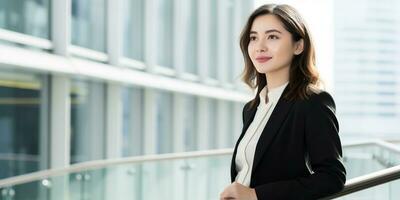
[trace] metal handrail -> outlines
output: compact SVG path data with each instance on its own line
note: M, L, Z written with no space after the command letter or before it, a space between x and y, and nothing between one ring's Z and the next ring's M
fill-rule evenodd
M117 165L126 164L133 164L137 163L158 161L167 160L186 159L190 158L214 156L232 155L233 149L220 149L218 150L214 150L191 152L175 153L169 154L151 155L136 157L124 158L105 160L91 161L83 163L75 164L65 168L46 170L0 180L0 188L13 186L14 185L21 184L44 179L51 177L63 175L70 173L83 171ZM351 179L347 181L343 190L331 196L324 198L325 199L331 199L339 197L375 186L389 182L400 178L400 165L389 168L355 178ZM389 143L379 140L372 140L370 141L356 142L343 145L344 148L348 148L372 145L377 145L396 153L400 153L400 148Z
M44 179L51 177L64 175L70 173L74 173L82 171L97 169L111 166L127 164L134 164L146 162L151 162L167 160L187 159L201 157L217 156L230 155L233 153L233 150L229 148L230 149L223 149L200 151L192 152L172 153L168 154L148 155L138 157L120 158L104 160L98 160L85 162L71 165L71 166L63 168L52 169L40 171L22 175L12 177L0 180L0 188L13 186L14 185L21 184Z
M328 200L344 196L353 193L363 190L392 181L400 178L400 165L397 165L397 166L382 170L365 175L351 179L347 181L343 190L331 196L323 198L322 200Z

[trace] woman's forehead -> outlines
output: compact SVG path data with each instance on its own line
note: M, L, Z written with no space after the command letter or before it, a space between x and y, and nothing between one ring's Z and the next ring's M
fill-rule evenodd
M270 30L277 30L281 32L284 32L285 30L282 23L279 19L279 18L274 15L268 14L269 15L264 15L256 17L252 24L250 32L256 32L260 33Z

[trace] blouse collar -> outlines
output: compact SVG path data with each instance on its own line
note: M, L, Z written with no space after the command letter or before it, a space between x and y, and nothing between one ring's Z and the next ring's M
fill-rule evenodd
M268 93L268 98L269 102L273 103L277 103L277 102L282 94L284 90L288 84L290 82L287 82L283 84L270 90ZM265 98L267 90L267 86L265 86L261 91L259 95L260 99L260 102L265 105Z

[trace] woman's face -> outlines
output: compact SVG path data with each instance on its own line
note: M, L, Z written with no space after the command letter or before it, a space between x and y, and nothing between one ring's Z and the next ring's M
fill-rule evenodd
M250 33L250 41L248 47L248 53L256 69L260 73L273 73L282 70L288 70L291 64L293 57L301 53L303 47L302 40L293 43L292 36L283 26L280 20L275 15L269 14L257 17L253 22Z

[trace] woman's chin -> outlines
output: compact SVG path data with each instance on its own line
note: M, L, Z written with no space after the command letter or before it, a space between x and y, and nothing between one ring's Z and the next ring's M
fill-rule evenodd
M258 73L265 74L269 72L274 71L269 68L263 67L262 67L257 69Z

